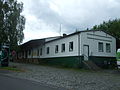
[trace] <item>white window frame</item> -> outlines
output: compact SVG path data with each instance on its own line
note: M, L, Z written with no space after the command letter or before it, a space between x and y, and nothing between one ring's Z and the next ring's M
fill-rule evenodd
M73 41L72 41L70 42L69 43L69 51L73 51L74 46L73 45Z
M61 45L61 52L65 52L65 43L64 43L62 44Z
M46 54L49 54L50 52L50 47L47 47L46 50Z
M104 46L103 42L98 42L98 51L100 52L104 52Z
M107 53L111 53L111 44L110 43L106 43L106 51Z
M55 53L58 53L59 51L59 46L57 45L55 45Z

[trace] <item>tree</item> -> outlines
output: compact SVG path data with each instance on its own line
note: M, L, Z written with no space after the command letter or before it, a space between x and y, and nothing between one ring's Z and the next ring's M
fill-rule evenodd
M105 31L109 33L115 37L120 40L120 19L113 19L115 20L110 20L105 22L105 20L102 24L93 26L92 30L101 30Z
M23 41L24 35L23 31L25 27L25 20L24 16L21 15L21 13L23 9L23 3L19 3L15 0L0 0L0 43L9 43L12 49L13 48L14 48Z

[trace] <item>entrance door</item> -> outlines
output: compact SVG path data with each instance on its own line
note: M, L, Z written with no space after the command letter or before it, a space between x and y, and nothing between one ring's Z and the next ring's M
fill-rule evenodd
M89 45L84 45L83 48L84 60L86 60L86 62L89 58Z

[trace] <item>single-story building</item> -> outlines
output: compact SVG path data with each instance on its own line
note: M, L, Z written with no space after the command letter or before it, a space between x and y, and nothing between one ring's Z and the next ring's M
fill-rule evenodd
M25 62L31 62L44 63L52 65L61 65L71 67L83 67L83 61L91 61L95 63L97 65L101 67L115 66L116 64L116 39L111 35L103 31L99 30L88 30L84 31L80 31L67 35L64 34L63 36L54 37L41 39L32 40L25 43L20 46L22 51L18 52L18 57L19 61L21 60Z

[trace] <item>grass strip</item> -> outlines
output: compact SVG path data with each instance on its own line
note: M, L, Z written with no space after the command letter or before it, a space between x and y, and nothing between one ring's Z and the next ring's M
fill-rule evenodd
M21 69L14 67L0 67L0 69L5 70L13 71L18 72L25 72L25 70L21 70Z

